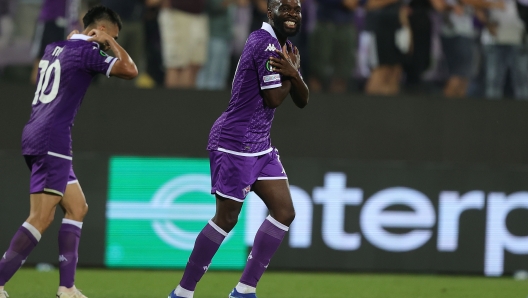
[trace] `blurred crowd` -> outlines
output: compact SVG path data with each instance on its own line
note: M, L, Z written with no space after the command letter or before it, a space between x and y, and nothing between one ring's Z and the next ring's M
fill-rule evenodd
M400 93L431 94L442 94L448 97L478 96L493 99L510 97L521 100L528 99L528 41L526 30L528 19L528 0L301 0L303 21L300 33L291 39L301 52L301 71L312 92L329 92L334 93L357 92L379 95L395 95ZM121 15L124 25L117 41L130 53L138 66L141 75L129 86L144 88L160 87L189 89L228 90L247 36L267 21L267 0L4 0L0 0L0 81L7 68L23 65L37 65L45 43L64 38L71 29L81 29L79 18L91 6L101 4L111 8ZM99 80L98 84L109 85L126 84L117 80ZM36 74L34 70L28 79L34 81Z

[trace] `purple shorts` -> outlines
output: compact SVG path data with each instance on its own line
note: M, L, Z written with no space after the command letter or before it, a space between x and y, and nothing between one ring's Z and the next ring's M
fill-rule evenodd
M219 151L209 151L210 158L211 178L212 186L211 193L237 201L242 202L250 191L253 184L258 180L271 180L288 179L279 157L278 149L274 148L271 152L258 156L242 156Z
M67 185L68 184L78 182L73 170L71 157L53 153L44 155L24 155L25 160L31 172L30 185L30 193L47 192L63 196Z

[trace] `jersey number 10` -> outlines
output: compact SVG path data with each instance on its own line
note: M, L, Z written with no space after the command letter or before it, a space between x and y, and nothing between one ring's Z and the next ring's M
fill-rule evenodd
M41 60L39 64L40 71L40 75L35 96L31 105L35 105L39 101L45 104L49 103L55 99L58 93L61 75L61 67L60 62L57 58L50 66L50 61L46 60ZM48 87L50 80L53 71L54 76L52 88L48 94L44 94L44 92Z

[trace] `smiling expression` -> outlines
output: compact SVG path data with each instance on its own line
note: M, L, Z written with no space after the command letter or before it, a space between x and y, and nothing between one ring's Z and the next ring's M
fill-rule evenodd
M285 37L295 36L299 31L301 27L301 22L302 18L300 0L274 0L268 8L268 17L273 28L281 35Z

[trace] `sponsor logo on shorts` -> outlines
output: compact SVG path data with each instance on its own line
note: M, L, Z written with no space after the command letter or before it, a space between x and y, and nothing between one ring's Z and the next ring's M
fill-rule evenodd
M264 83L276 81L280 81L280 76L279 74L276 74L272 75L268 75L263 77Z

